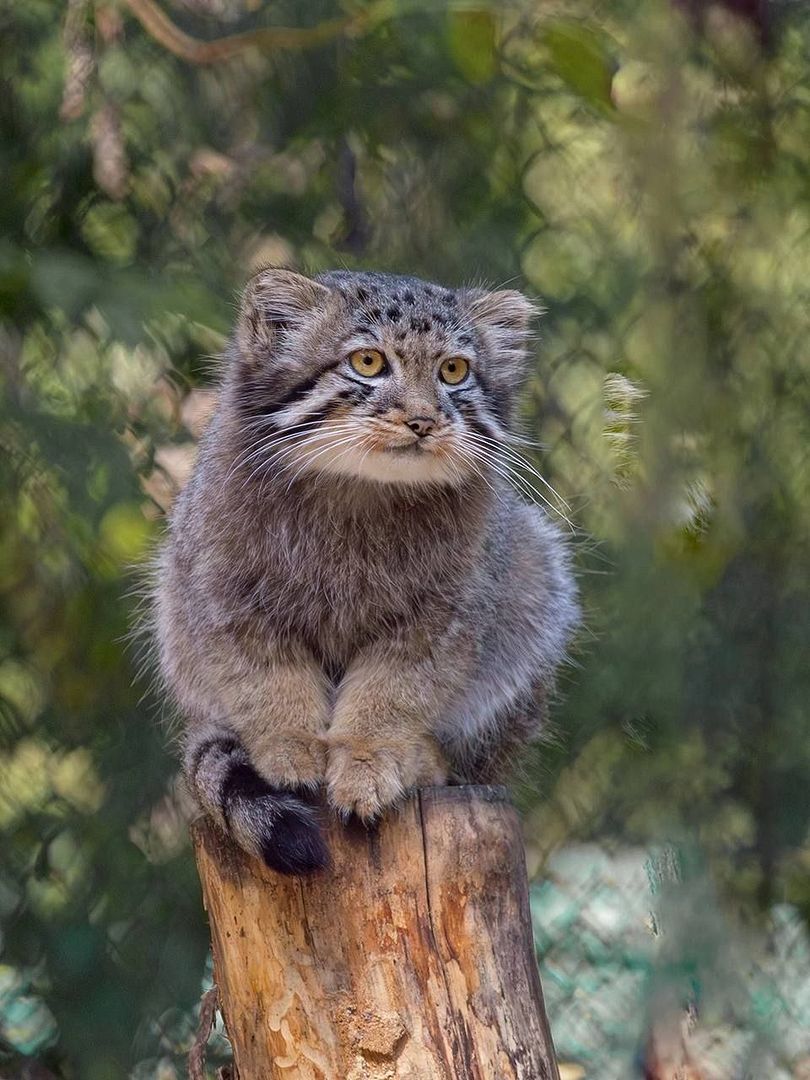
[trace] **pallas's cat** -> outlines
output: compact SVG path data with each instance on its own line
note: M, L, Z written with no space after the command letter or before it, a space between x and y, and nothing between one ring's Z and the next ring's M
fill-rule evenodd
M172 512L169 534L160 554L154 612L162 676L183 718L184 773L200 805L246 849L282 872L304 873L328 861L315 804L322 789L335 811L371 822L418 785L496 779L541 727L555 676L579 614L564 534L539 507L526 502L512 487L514 405L526 372L531 303L518 292L444 287L407 277L338 271L311 279L287 270L265 269L250 280L223 368L218 409L201 443L195 471Z

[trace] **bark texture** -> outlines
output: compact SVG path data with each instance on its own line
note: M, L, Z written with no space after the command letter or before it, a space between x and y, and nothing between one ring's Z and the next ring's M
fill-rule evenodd
M212 933L215 975L240 1080L559 1080L533 950L524 854L516 812L500 787L424 788L374 830L333 822L329 825L333 868L311 879L284 878L237 849L209 821L197 821L191 829Z

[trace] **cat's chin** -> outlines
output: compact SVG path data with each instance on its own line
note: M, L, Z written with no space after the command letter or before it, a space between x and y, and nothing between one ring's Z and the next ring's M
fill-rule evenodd
M409 448L403 449L366 451L340 457L330 461L319 461L312 466L313 471L325 472L333 475L350 476L383 484L461 486L470 475L468 466L463 462L429 452L418 452Z

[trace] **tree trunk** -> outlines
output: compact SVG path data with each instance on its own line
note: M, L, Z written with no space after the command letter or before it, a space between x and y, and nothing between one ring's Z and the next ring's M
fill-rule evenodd
M240 1080L559 1080L533 949L525 865L518 818L503 789L477 786L424 788L374 830L332 821L328 831L334 866L327 872L307 879L282 877L234 847L208 820L192 826L197 862L212 931L215 978Z

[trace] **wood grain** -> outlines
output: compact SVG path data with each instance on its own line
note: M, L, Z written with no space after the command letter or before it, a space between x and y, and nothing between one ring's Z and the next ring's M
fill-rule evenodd
M559 1080L532 945L525 863L517 816L503 789L487 787L424 788L374 830L328 822L333 867L318 877L300 880L277 875L230 843L209 821L199 820L191 828L212 934L216 982L240 1080Z

